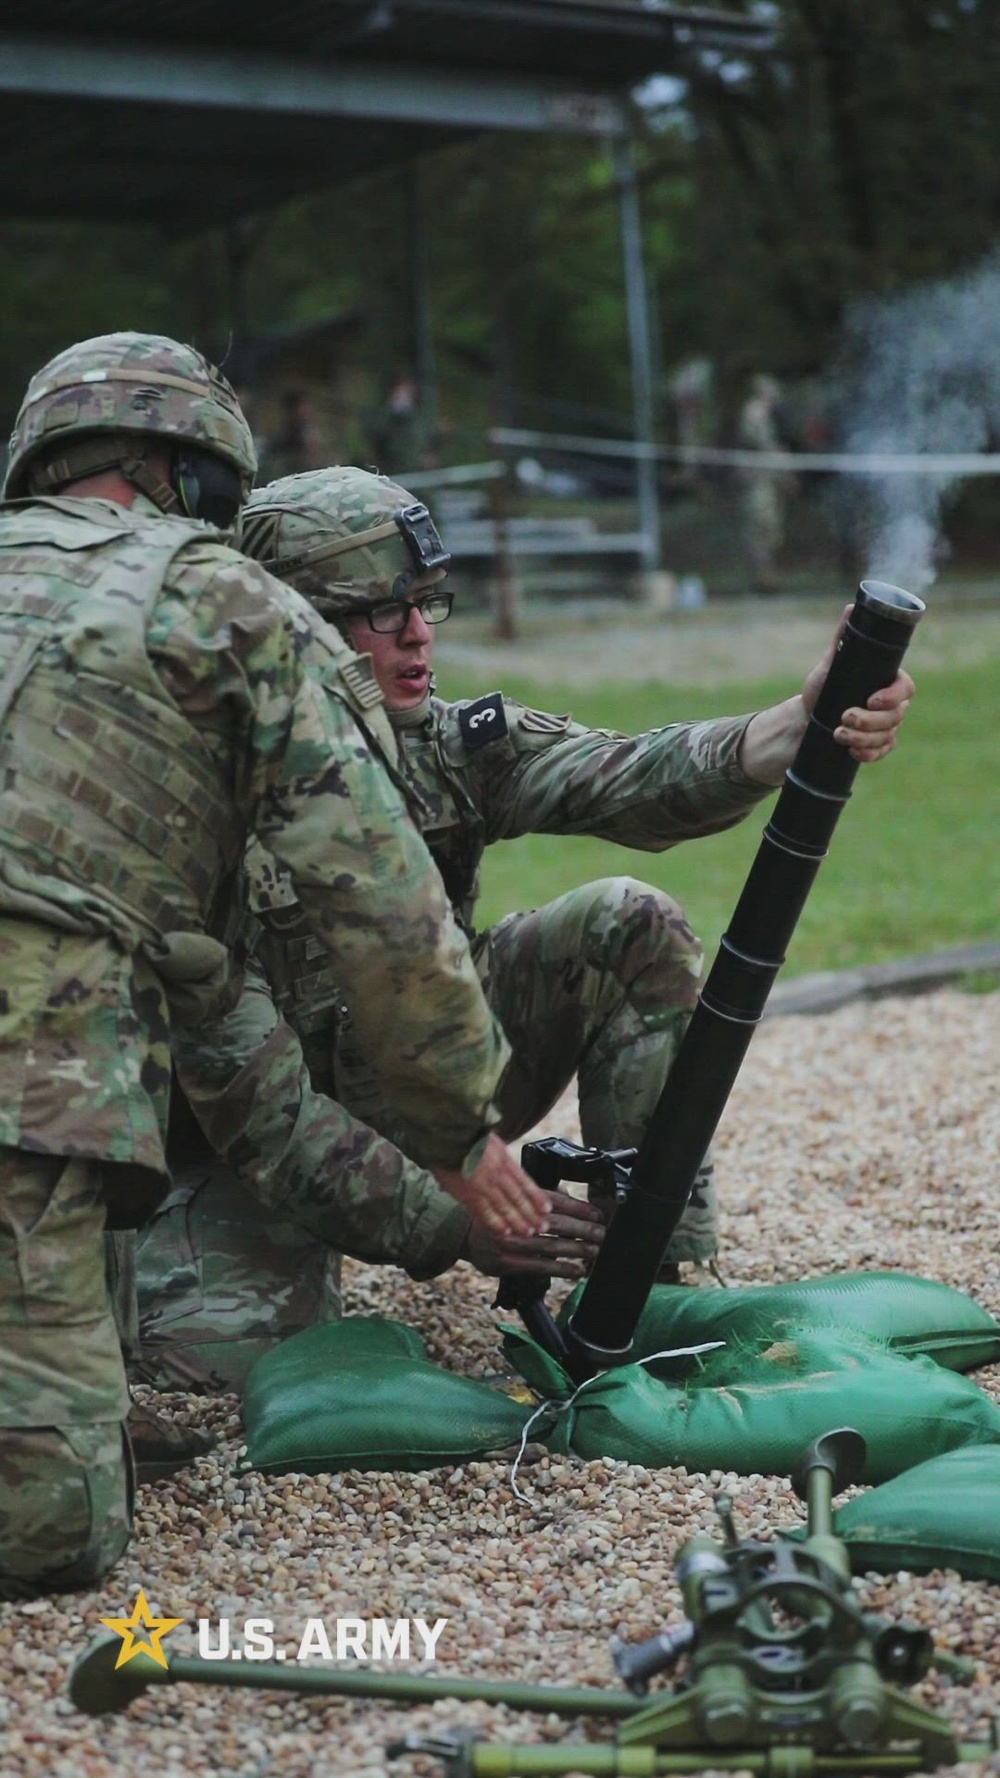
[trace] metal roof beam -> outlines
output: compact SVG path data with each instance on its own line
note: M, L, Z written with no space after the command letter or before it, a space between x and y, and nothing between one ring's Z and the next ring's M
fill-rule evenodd
M775 22L717 7L684 7L673 4L673 0L633 0L629 5L620 0L394 0L394 5L417 17L422 14L436 19L450 15L467 22L487 21L508 28L517 25L536 31L561 27L573 34L606 35L617 41L645 42L654 55L692 44L761 50L772 46L775 35ZM667 65L654 71L669 72Z
M471 73L344 60L342 65L244 52L230 53L103 44L72 38L34 38L1 34L0 39L0 92L224 110L388 120L476 129L491 128L618 136L629 129L626 104L612 95L552 78Z

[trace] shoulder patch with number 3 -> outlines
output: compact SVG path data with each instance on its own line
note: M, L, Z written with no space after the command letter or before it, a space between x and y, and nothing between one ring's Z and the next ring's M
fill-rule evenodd
M484 746L507 735L508 727L502 692L497 692L480 698L459 711L459 727L468 754L472 753Z

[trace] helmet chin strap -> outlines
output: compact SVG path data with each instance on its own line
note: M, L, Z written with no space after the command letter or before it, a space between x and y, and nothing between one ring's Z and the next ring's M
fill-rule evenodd
M119 458L119 465L125 478L149 498L165 514L181 513L183 509L174 488L150 467L144 454L131 447Z
M174 489L151 468L143 451L131 436L112 434L106 437L96 436L66 443L61 452L30 468L28 480L32 492L38 494L55 493L67 485L110 470L119 470L130 484L149 497L161 511L168 514L181 512L181 507Z

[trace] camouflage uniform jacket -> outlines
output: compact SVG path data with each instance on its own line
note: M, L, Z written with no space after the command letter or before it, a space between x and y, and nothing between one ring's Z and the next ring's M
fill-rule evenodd
M436 872L385 765L393 745L376 686L346 645L305 603L202 526L94 499L13 502L0 509L0 1034L0 1144L121 1162L148 1185L163 1182L170 1029L180 1012L197 1019L224 1002L225 948L207 935L230 861L252 829L287 870L310 925L336 957L360 1029L434 1165L459 1165L475 1150L493 1119L491 1099L507 1055L502 1035L487 1010ZM186 850L184 771L198 775L198 821ZM432 1057L424 1043L429 1009L445 1037ZM216 854L204 845L206 825L218 823ZM374 761L372 733L383 731L384 762ZM48 710L49 748L39 741Z
M374 1263L397 1263L422 1280L451 1267L461 1255L471 1221L466 1211L439 1187L431 1174L348 1112L338 1098L333 1069L344 1009L334 958L322 950L297 907L290 907L291 921L272 928L267 913L251 925L243 991L237 1007L220 1020L175 1034L172 1053L183 1096L213 1150L263 1205L287 1217L334 1251ZM198 1138L178 1117L171 1126L170 1160L182 1180Z
M420 824L460 921L472 933L483 849L492 843L530 833L585 834L644 851L660 851L686 839L715 833L735 824L771 789L749 778L739 765L739 749L750 715L672 725L632 737L578 725L571 717L533 710L497 692L469 702L449 703L433 697L424 720L397 727L404 771L427 807Z

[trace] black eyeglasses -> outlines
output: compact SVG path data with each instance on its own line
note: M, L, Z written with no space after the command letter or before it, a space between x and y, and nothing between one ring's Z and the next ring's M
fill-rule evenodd
M380 633L400 632L407 626L412 611L417 609L427 624L434 625L444 622L451 614L453 603L453 593L448 590L434 589L414 599L399 598L369 607L357 606L355 610L366 618L369 628Z

